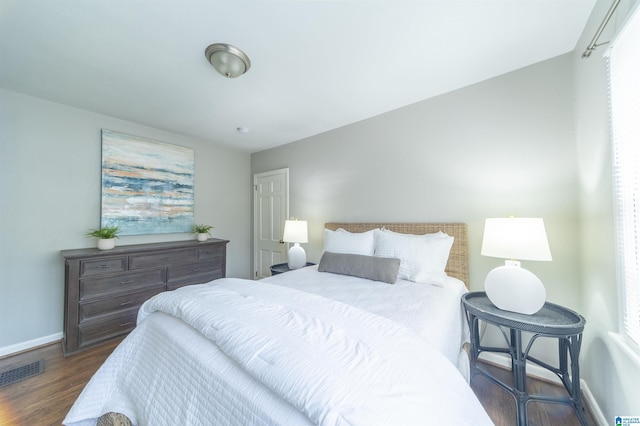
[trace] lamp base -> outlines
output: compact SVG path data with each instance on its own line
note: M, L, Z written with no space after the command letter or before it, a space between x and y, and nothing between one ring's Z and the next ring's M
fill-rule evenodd
M288 265L289 269L297 269L306 266L306 254L303 248L296 242L289 250L288 255Z
M498 267L490 271L485 280L484 286L487 296L492 303L500 309L513 312L531 315L539 311L543 306L546 300L546 291L542 283L539 278L529 271L518 266L509 266L508 265Z

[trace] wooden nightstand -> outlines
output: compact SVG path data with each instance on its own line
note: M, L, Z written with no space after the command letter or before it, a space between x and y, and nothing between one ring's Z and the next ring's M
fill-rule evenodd
M288 267L288 263L281 263L279 264L275 264L270 267L272 276L286 272L290 271L292 270ZM315 263L307 262L305 266L310 266L315 265Z
M579 364L578 360L581 346L582 334L586 321L581 315L564 307L547 302L540 311L532 315L521 314L502 310L494 306L487 297L485 292L472 292L464 295L462 300L470 330L471 348L471 380L477 372L483 375L513 395L516 402L517 424L521 426L527 426L527 404L531 401L568 403L573 406L582 425L587 424L583 411L580 388ZM526 361L532 362L554 373L559 377L570 397L561 397L537 394L529 395L526 389ZM496 378L478 363L478 357L481 352L492 352L510 354L514 382L514 386L510 386ZM529 355L530 349L539 336L558 339L559 367L554 367ZM483 346L480 341L479 320L496 326L501 330L508 347L504 348ZM523 352L522 331L533 335Z

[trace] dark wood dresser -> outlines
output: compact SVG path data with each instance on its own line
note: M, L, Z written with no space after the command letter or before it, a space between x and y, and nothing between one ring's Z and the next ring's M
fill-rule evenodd
M230 241L219 239L210 239L204 242L188 241L119 246L111 250L83 249L61 251L65 262L65 305L63 351L67 355L129 332L135 327L138 310L142 303L156 294L188 285L203 283L226 276L226 244Z

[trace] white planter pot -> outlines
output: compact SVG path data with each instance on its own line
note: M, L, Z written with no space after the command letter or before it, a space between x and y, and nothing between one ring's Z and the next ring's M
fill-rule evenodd
M208 239L208 234L206 233L198 233L197 236L197 240L200 241L207 241Z
M103 250L109 250L114 248L115 246L115 238L110 238L112 239L98 239L98 249Z

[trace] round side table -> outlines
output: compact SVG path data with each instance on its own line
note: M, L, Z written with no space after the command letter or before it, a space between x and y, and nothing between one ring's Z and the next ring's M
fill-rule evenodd
M587 425L584 415L580 389L579 364L578 360L581 346L582 334L586 321L582 316L567 308L548 302L535 314L529 315L501 310L491 303L484 292L469 292L461 298L470 330L471 348L471 377L478 373L483 375L513 395L516 401L516 409L519 426L527 426L527 404L532 401L569 403L573 406L582 425ZM526 390L526 361L532 362L554 373L559 377L570 397L562 397L538 394L529 395ZM510 386L495 377L478 363L478 357L481 352L491 352L510 354L514 385ZM532 346L539 337L554 338L558 340L559 366L556 367L533 357L529 354ZM479 324L480 320L498 327L506 341L508 347L502 348L483 346L480 341ZM532 333L532 336L523 350L522 332Z

